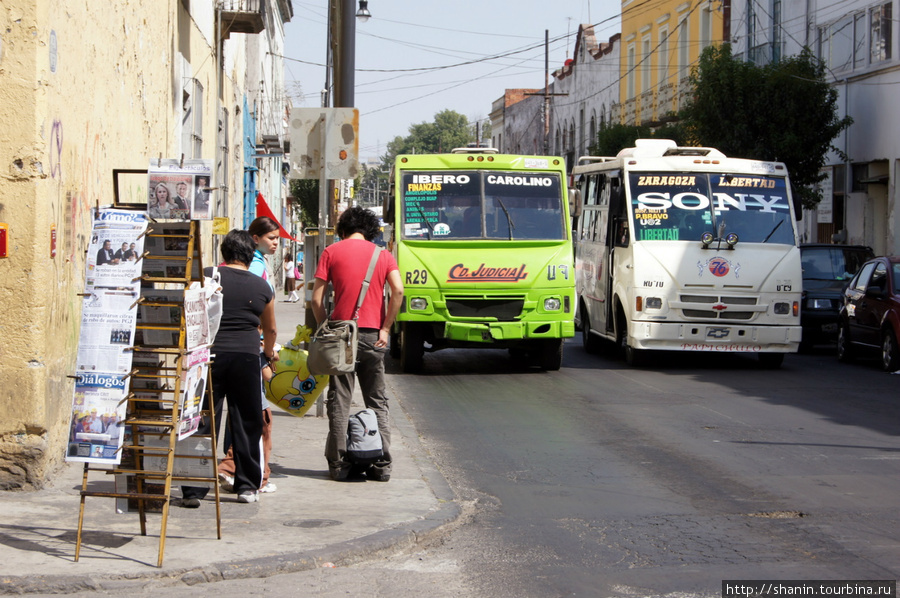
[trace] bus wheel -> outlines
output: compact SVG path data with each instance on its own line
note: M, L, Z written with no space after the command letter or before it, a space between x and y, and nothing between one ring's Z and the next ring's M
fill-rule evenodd
M759 362L762 367L766 369L779 369L783 363L784 357L784 353L759 353Z
M405 372L410 373L415 373L420 371L423 365L424 343L424 335L421 327L413 323L404 322L401 331L400 354L401 369Z
M600 348L601 340L599 336L592 334L591 329L591 323L586 310L582 309L582 339L584 351L590 354L600 353L601 347Z
M638 367L644 364L646 355L646 350L637 349L628 344L627 335L627 320L620 308L617 313L616 324L616 336L617 344L627 364L630 366Z
M563 339L545 339L542 344L540 355L540 366L547 371L556 371L560 369L563 355Z
M401 354L400 343L400 333L396 332L392 329L389 340L389 354L392 358L396 359L400 358Z

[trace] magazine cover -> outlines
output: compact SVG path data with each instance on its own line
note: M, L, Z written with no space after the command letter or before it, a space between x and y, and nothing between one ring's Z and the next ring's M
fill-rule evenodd
M123 399L127 391L125 380L120 375L99 373L85 373L78 375L75 386L66 461L77 462L116 464L121 460L124 425L126 407Z

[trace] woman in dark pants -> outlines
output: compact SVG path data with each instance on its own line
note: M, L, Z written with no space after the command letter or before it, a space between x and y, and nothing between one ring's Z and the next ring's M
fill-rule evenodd
M248 270L257 247L249 232L235 229L227 234L222 244L221 251L225 265L219 268L223 297L223 310L221 322L212 349L214 355L211 370L215 415L215 430L220 430L222 404L227 400L232 444L235 460L234 490L238 495L238 501L243 503L258 502L263 467L261 434L263 425L261 406L261 379L259 355L259 329L263 331L263 349L265 357L271 362L278 361L278 356L274 349L276 334L274 292L266 281ZM201 500L206 494L207 488L183 487L182 507L198 508ZM205 421L198 433L209 433L209 423ZM207 268L205 274L211 277L211 268Z

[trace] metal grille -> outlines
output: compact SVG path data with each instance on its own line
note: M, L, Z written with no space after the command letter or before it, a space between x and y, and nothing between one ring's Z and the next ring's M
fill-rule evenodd
M446 297L446 304L449 314L454 317L473 318L491 318L499 320L514 320L521 316L524 305L524 297Z
M712 295L681 295L680 300L685 303L702 304L721 304L727 306L727 309L720 310L706 309L696 309L686 308L682 309L683 316L687 318L694 318L740 320L751 320L756 312L735 310L731 307L751 305L757 305L757 298L751 297L718 296Z

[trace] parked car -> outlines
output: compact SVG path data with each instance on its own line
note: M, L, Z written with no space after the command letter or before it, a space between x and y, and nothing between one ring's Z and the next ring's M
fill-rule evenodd
M882 368L886 371L900 370L900 347L897 340L900 336L900 256L877 257L865 263L857 274L845 288L840 313L840 324L838 336L838 358L842 361L850 361L862 352L877 352L880 348Z
M836 342L838 335L838 317L842 299L843 288L859 270L863 263L875 257L870 247L858 245L808 244L800 244L802 266L803 286L801 313L802 338L801 348L805 350L816 344L831 343Z

